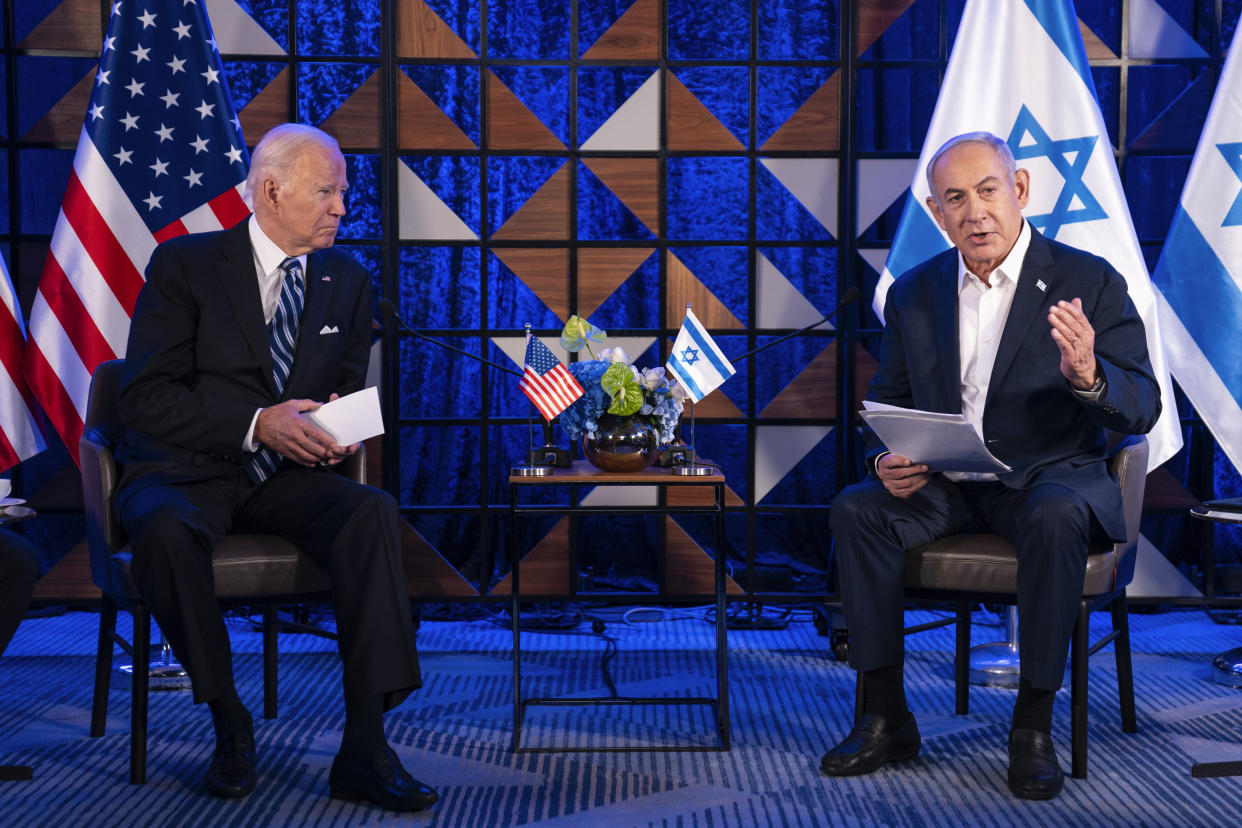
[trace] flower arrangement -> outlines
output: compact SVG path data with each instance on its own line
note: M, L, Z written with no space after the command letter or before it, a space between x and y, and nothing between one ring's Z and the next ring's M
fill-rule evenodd
M604 343L607 333L574 314L567 322L561 336L560 343L567 351L578 352L585 349L592 358L570 363L568 369L583 388L585 393L559 415L559 420L567 436L574 441L597 430L599 418L605 413L621 416L638 416L659 429L661 443L671 443L687 397L685 389L673 378L668 377L663 367L640 369L630 364L632 359L620 347L603 349L597 357L589 343Z

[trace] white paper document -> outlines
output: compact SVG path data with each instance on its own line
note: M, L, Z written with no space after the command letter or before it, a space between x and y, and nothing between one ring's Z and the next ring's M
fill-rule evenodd
M990 453L976 429L960 414L949 414L908 409L864 400L865 411L859 412L866 422L891 452L908 458L915 463L926 464L934 471L1003 473L1012 470Z
M307 412L306 417L333 436L338 445L346 446L383 433L384 429L377 388L372 386L324 404L314 412Z

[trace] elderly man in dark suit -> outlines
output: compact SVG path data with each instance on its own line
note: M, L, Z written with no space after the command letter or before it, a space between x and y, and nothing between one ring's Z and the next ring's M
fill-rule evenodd
M172 239L155 249L133 317L118 408L127 434L117 453L121 474L116 509L134 550L131 570L161 629L191 676L195 701L208 703L218 740L204 781L209 792L219 797L245 797L256 785L252 718L235 690L228 634L212 590L211 552L222 535L232 530L282 534L322 564L331 576L344 675L346 719L343 740L329 777L330 794L346 800L367 799L392 810L417 810L434 804L438 795L409 775L385 740L381 716L407 696L416 681L417 665L402 565L398 511L391 495L345 479L330 468L359 446L342 447L304 416L322 403L363 387L371 337L372 302L369 275L349 256L331 249L345 209L346 165L335 139L312 127L287 123L270 131L256 147L246 186L253 216L229 230Z
M905 551L949 533L993 531L1013 542L1018 562L1020 682L1009 740L1008 786L1015 796L1044 800L1058 795L1064 780L1050 735L1053 698L1061 684L1089 546L1125 537L1120 491L1107 466L1106 430L1131 434L1149 431L1162 407L1148 356L1144 329L1121 276L1105 260L1043 237L1022 218L1031 183L1003 140L987 133L971 133L948 140L928 163L929 208L956 247L923 263L897 281L888 295L880 368L867 393L870 400L911 408L963 414L1012 471L999 475L941 474L886 451L873 434L868 436L869 478L842 491L833 503L831 519L850 640L850 663L863 676L863 720L821 760L821 770L828 775L868 774L887 762L911 759L919 753L920 737L904 693L901 573Z

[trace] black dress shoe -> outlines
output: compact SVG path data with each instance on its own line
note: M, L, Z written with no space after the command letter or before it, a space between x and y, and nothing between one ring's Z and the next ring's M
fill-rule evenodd
M248 795L255 789L257 778L255 767L254 739L252 730L229 731L219 737L205 779L205 785L208 792L214 796L222 798L240 798Z
M1007 781L1009 790L1020 799L1047 800L1055 797L1062 791L1064 776L1059 764L1050 734L1032 729L1013 729L1009 738L1009 765Z
M921 744L921 740L913 714L908 715L904 723L894 730L890 730L884 717L872 714L865 714L860 722L843 741L824 755L821 760L821 772L831 776L848 776L868 774L876 770L886 763L908 760L917 757Z
M335 757L329 776L330 797L350 801L367 800L388 810L397 811L418 811L434 805L439 799L436 791L413 778L402 766L394 751L387 744L376 750L370 762L357 759L350 750L344 749Z

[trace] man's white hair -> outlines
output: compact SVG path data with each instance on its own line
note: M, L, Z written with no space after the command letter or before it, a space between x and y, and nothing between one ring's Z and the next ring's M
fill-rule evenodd
M270 177L282 185L286 181L294 162L309 144L315 144L339 151L339 144L333 137L318 128L298 123L286 123L274 127L265 134L254 150L243 196L247 205L253 209L255 195L264 180Z

